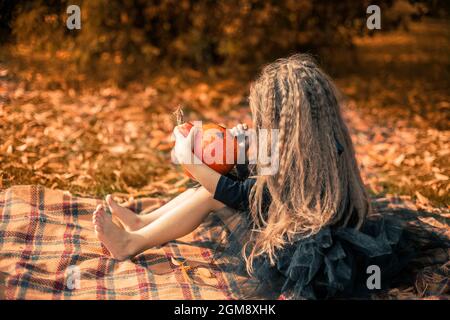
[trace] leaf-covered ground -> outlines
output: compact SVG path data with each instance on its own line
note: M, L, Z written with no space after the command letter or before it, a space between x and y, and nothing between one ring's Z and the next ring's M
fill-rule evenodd
M206 119L231 125L241 121L252 123L246 101L249 83L234 79L211 79L189 69L180 76L176 74L158 76L146 83L134 84L125 89L105 85L91 89L73 90L54 89L45 75L33 73L29 70L16 71L14 62L3 61L0 71L0 187L5 188L12 185L38 183L50 187L68 190L81 195L101 196L111 192L132 196L149 195L170 196L183 190L188 182L179 169L169 162L170 134L174 125L172 112L179 103L184 106L190 119ZM449 30L442 27L442 23L428 23L409 32L398 32L357 41L357 68L350 66L336 77L338 85L347 98L344 114L351 129L366 184L374 195L397 194L423 208L441 211L449 208L450 147L448 77Z

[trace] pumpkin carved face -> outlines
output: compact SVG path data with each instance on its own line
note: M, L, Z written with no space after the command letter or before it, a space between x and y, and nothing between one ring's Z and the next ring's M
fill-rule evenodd
M213 123L204 123L195 135L194 140L193 153L204 163L209 167L221 174L226 174L231 171L237 161L237 139L230 134L224 127ZM193 125L190 121L178 126L178 128L181 134L186 137L189 133ZM182 167L188 177L193 178L186 168Z

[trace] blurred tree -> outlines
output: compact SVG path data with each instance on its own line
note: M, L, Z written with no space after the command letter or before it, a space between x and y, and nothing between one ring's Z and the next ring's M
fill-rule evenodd
M297 51L317 52L337 46L351 47L353 36L370 32L366 27L366 8L373 1L365 0L320 1L306 0L231 0L225 1L195 0L128 0L120 1L94 0L61 1L49 0L23 1L19 2L0 0L0 23L2 40L12 33L15 43L32 46L35 51L41 50L53 54L63 51L68 52L70 62L76 65L78 70L93 75L126 81L165 63L173 67L188 66L199 69L218 64L230 70L239 65L258 65L272 59ZM410 19L437 11L448 12L448 5L429 0L416 1L398 0L380 1L383 16L382 28L386 30L406 25ZM70 3L81 6L82 30L69 30L65 27L66 9Z
M10 1L0 0L0 44L7 40L11 32L11 29L10 22L12 18L12 15L15 4L13 1Z

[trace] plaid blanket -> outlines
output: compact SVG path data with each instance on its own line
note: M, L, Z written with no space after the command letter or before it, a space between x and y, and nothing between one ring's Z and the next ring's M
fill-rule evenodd
M239 217L231 210L224 210L208 217L196 231L185 237L146 251L130 260L120 262L109 257L108 252L94 235L91 216L95 208L102 200L75 197L66 192L48 189L40 186L15 186L0 192L0 299L217 299L237 299L240 295L242 286L248 279L241 275L231 272L232 268L223 267L226 261L214 260L214 252L220 247L216 240L228 239L227 235L239 227ZM415 280L378 297L390 299L449 298L450 248L431 249L424 245L415 266L417 273ZM423 231L432 231L450 240L450 223L448 214L441 216L407 209L408 204L390 199L379 199L373 202L374 210L379 214L394 215L405 221L410 217L418 217L411 226L417 229L418 238ZM149 211L149 201L136 200L129 207L137 213Z
M213 259L214 243L208 240L213 233L227 232L226 227L217 215L210 215L207 229L204 224L193 233L179 240L148 250L132 259L121 262L110 258L107 251L95 237L91 220L92 211L102 200L75 197L66 192L53 190L38 186L16 186L0 192L0 298L13 299L234 299L241 279L236 275L221 270ZM135 207L137 212L145 209L138 201Z

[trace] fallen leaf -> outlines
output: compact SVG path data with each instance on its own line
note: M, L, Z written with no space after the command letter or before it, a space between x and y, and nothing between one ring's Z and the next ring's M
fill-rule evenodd
M446 181L450 178L449 177L443 174L441 174L437 172L435 172L434 175L436 178L437 179L441 181Z
M405 156L406 155L402 154L396 158L393 162L394 165L398 167L399 166L401 165L405 158Z
M416 191L415 194L418 200L418 202L424 205L428 205L430 203L429 199L422 195L420 192Z

